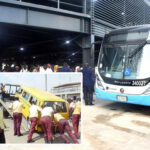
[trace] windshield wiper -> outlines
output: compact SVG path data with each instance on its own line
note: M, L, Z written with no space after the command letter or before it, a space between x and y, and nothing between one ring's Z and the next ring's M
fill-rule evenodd
M143 48L141 47L145 47L143 46L149 42L145 41L142 43L136 48L135 49L128 57L129 58L131 58L136 54Z

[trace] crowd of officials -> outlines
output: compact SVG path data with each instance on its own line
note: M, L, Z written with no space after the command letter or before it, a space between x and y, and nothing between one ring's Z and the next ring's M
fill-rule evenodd
M31 123L29 133L28 131L28 136L27 143L29 143L34 142L32 138L32 136L35 130L35 128L37 124L39 116L38 116L40 111L41 116L40 120L40 124L44 133L44 139L45 143L53 143L54 139L55 140L53 132L53 127L57 125L58 125L59 133L60 136L64 142L65 143L70 143L70 142L66 135L65 137L65 132L68 133L69 136L75 144L79 143L77 139L80 137L79 130L79 124L81 112L81 106L80 99L79 99L74 102L71 102L69 105L70 111L72 108L72 123L74 134L68 121L59 113L51 107L46 104L46 103L41 107L37 106L34 100L31 102L31 106L29 109L30 116L29 117ZM20 102L18 98L15 98L13 104L8 108L13 110L14 134L14 136L23 136L20 129L21 128L22 116L22 110L24 107L24 105ZM6 127L6 126L3 120L3 114L1 108L0 110L0 143L6 143L5 139L4 130Z

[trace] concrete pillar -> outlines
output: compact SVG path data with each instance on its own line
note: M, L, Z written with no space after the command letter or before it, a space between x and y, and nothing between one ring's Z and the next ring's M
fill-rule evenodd
M87 1L86 0L82 0L82 4L83 8L82 12L86 14L87 12Z
M60 0L57 0L57 8L60 8Z
M85 64L83 63L87 63L92 67L94 67L94 59L95 55L94 57L95 49L94 42L95 40L94 35L88 35L90 36L83 37L82 40L82 63Z

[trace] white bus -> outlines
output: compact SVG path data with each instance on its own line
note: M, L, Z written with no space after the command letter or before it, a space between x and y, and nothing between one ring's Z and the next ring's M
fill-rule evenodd
M117 102L130 103L150 106L150 25L144 25L142 26L128 27L112 31L105 35L100 51L98 64L96 68L96 95L97 99L101 99L115 101Z

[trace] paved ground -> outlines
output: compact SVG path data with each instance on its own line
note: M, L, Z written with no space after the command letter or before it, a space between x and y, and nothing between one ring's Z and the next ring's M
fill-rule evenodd
M99 100L95 100L95 105L93 106L87 106L83 108L84 118L83 122L84 130L84 140L86 147L86 149L93 150L149 150L150 134L150 107L135 105L119 103L108 101Z

